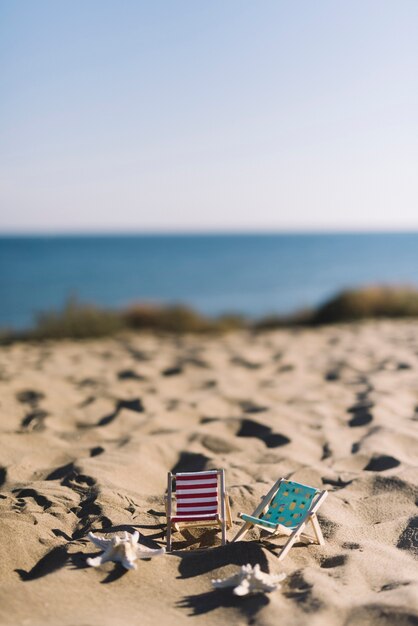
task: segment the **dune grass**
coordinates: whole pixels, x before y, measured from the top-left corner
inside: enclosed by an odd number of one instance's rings
[[[413,317],[418,316],[418,290],[412,287],[371,286],[360,289],[353,289],[344,291],[322,305],[312,314],[311,323],[316,324],[322,324],[351,321],[370,318],[390,318]]]
[[[189,307],[182,305],[160,306],[138,303],[130,307],[121,313],[121,317],[126,327],[135,330],[149,330],[176,333],[207,333],[231,330],[243,327],[246,323],[243,317],[232,315],[226,315],[215,318],[211,318],[201,314]]]
[[[62,339],[69,338],[78,339],[99,337],[114,334],[123,329],[123,321],[119,313],[100,309],[95,306],[81,303],[75,298],[71,297],[61,310],[40,313],[37,317],[35,325],[33,329],[29,331],[29,338],[38,339]]]
[[[237,315],[225,315],[214,318],[207,317],[189,307],[182,305],[161,306],[147,303],[138,303],[120,311],[114,311],[100,308],[93,305],[82,303],[76,298],[72,297],[65,304],[62,309],[40,313],[36,317],[34,326],[26,331],[19,332],[6,329],[0,331],[0,344],[5,344],[20,340],[75,339],[83,339],[110,336],[123,331],[144,331],[176,334],[191,333],[222,333],[247,327],[247,322],[244,317]]]
[[[258,320],[250,320],[240,315],[225,315],[217,317],[205,316],[189,307],[182,305],[163,306],[144,303],[133,304],[125,310],[117,311],[102,309],[96,306],[81,303],[75,298],[70,298],[61,310],[41,313],[37,316],[34,327],[24,332],[0,331],[0,343],[4,344],[19,340],[72,339],[80,339],[110,336],[122,331],[141,331],[178,334],[189,333],[223,333],[233,330],[248,329],[260,332],[281,328],[349,322],[365,319],[386,318],[418,317],[418,289],[411,287],[372,286],[358,289],[345,290],[329,300],[315,310],[303,310],[289,316],[272,315]]]

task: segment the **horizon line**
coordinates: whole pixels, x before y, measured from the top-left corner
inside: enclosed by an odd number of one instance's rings
[[[418,225],[407,227],[396,228],[384,227],[352,227],[348,228],[328,227],[309,227],[299,228],[295,227],[271,228],[215,228],[201,229],[197,228],[173,229],[130,229],[126,228],[116,229],[73,229],[33,230],[29,229],[21,230],[10,229],[0,230],[0,237],[82,237],[107,237],[116,236],[127,237],[142,236],[146,237],[167,236],[245,236],[304,235],[363,235],[386,234],[418,234]]]
[[[340,230],[336,229],[312,230],[305,229],[261,230],[192,230],[167,231],[163,230],[133,231],[122,230],[118,231],[90,231],[86,230],[56,231],[0,231],[0,238],[5,239],[32,239],[40,238],[44,239],[86,237],[99,238],[122,237],[202,237],[248,237],[301,236],[331,236],[335,235],[346,236],[357,235],[361,236],[372,235],[418,235],[418,227],[411,229],[388,229]]]

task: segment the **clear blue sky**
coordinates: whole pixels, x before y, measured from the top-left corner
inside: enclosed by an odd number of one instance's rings
[[[1,88],[0,111],[0,231],[79,231],[333,229],[418,229],[418,0],[174,0],[72,0],[68,2],[37,0],[0,0],[0,56]]]

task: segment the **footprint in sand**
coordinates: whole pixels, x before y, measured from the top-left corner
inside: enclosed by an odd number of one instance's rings
[[[106,451],[105,450],[103,447],[99,446],[95,447],[90,449],[90,457],[94,457],[99,455]]]
[[[80,498],[78,506],[71,508],[71,512],[75,514],[79,521],[74,529],[72,533],[72,540],[76,540],[82,538],[90,531],[93,526],[100,522],[102,529],[109,528],[112,524],[111,520],[104,515],[101,507],[96,501],[99,494],[95,478],[81,473],[73,462],[68,464],[57,468],[47,476],[46,480],[60,480],[60,484],[74,491]]]
[[[0,467],[0,488],[5,484],[7,476],[7,469],[4,467]]]
[[[135,412],[141,413],[144,412],[144,407],[140,398],[133,398],[135,399],[123,400],[118,400],[114,411],[110,414],[101,418],[97,424],[97,426],[103,426],[107,425],[113,421],[118,415],[121,410],[125,408]]]
[[[412,367],[409,363],[405,362],[399,362],[396,367],[398,371],[399,370],[407,370],[412,369]]]
[[[80,402],[78,406],[79,408],[83,408],[91,404],[96,400],[96,396],[92,396],[89,396]]]
[[[236,356],[230,359],[232,364],[240,366],[250,370],[254,370],[258,369],[262,367],[262,363],[252,362],[240,356]]]
[[[268,410],[268,407],[260,405],[257,404],[251,401],[244,401],[240,402],[240,404],[241,409],[246,413],[257,413],[264,412]]]
[[[174,376],[181,374],[183,371],[182,367],[178,366],[175,366],[167,368],[161,372],[163,376],[167,377]]]
[[[323,568],[328,569],[338,567],[344,565],[347,561],[347,556],[345,555],[337,555],[335,556],[322,558],[320,562],[320,567]]]
[[[236,435],[239,437],[254,437],[263,441],[268,448],[274,448],[288,444],[291,440],[284,435],[272,432],[271,428],[250,419],[242,419],[240,422],[240,427]]]
[[[130,369],[126,369],[118,372],[117,376],[119,380],[134,380],[145,381],[146,379],[142,376],[136,373],[134,370]]]
[[[313,585],[306,581],[301,570],[297,570],[288,576],[287,583],[287,590],[282,594],[287,598],[295,600],[302,609],[307,613],[313,613],[321,608],[321,601],[313,596]]]
[[[409,551],[418,557],[418,516],[416,516],[411,518],[407,526],[402,533],[398,539],[397,548]]]
[[[327,442],[323,444],[321,460],[325,460],[331,457],[332,456],[332,452],[329,443],[327,443]]]
[[[322,483],[324,485],[330,485],[337,489],[341,489],[349,485],[353,482],[352,480],[346,481],[342,480],[341,478],[333,479],[334,478],[321,477]]]
[[[82,388],[85,387],[95,387],[99,385],[100,383],[101,382],[93,378],[88,377],[81,380],[77,382],[77,386]]]
[[[27,498],[32,498],[36,503],[39,506],[45,510],[49,509],[52,505],[52,502],[47,498],[41,494],[40,494],[34,489],[27,488],[25,489],[15,489],[11,492],[14,493],[18,499],[23,501]]]
[[[71,474],[71,473],[76,472],[76,468],[74,463],[69,463],[59,467],[55,469],[46,476],[45,480],[59,480],[64,478]]]
[[[201,384],[201,389],[211,389],[217,386],[218,382],[215,380],[208,380]]]
[[[45,397],[43,393],[35,390],[24,390],[16,393],[16,398],[20,403],[29,405],[32,410],[25,416],[21,422],[22,428],[30,430],[42,430],[44,425],[43,423],[48,414],[47,412],[39,408],[39,402]]]
[[[210,459],[204,455],[199,453],[185,452],[181,452],[180,456],[177,462],[173,468],[172,468],[171,472],[175,474],[179,472],[197,472],[202,471],[206,469],[207,463]]]
[[[357,550],[361,549],[361,545],[355,542],[345,542],[342,544],[342,548],[352,550]]]
[[[410,581],[397,581],[383,585],[379,591],[380,592],[390,591],[404,586],[408,586],[411,584]]]
[[[26,429],[37,431],[44,429],[44,419],[48,416],[48,412],[41,409],[35,409],[28,414],[22,419],[21,426]]]
[[[379,472],[394,468],[400,465],[400,461],[394,457],[387,455],[383,455],[379,456],[376,456],[371,459],[364,469],[366,471],[375,471]]]
[[[208,363],[202,359],[194,356],[188,356],[181,359],[181,363],[180,366],[184,366],[188,365],[203,369],[208,369],[209,367]]]
[[[350,427],[360,427],[369,424],[373,419],[373,417],[369,410],[371,408],[375,405],[373,402],[367,399],[363,399],[348,408],[348,412],[353,414],[353,416],[348,423]]]
[[[329,382],[332,382],[340,380],[341,376],[339,368],[335,368],[330,370],[325,374],[324,379]]]
[[[43,393],[35,390],[22,390],[16,394],[16,397],[19,402],[24,404],[28,404],[32,406],[36,406],[39,402],[39,401],[45,397]]]
[[[291,364],[283,364],[282,366],[278,368],[277,372],[280,373],[285,373],[293,371],[295,368],[295,366]]]

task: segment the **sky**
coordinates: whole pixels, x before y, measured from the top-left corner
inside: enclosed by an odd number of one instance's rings
[[[0,0],[0,233],[68,232],[390,230],[418,229],[418,0],[162,0],[74,0],[65,3],[54,0]]]

